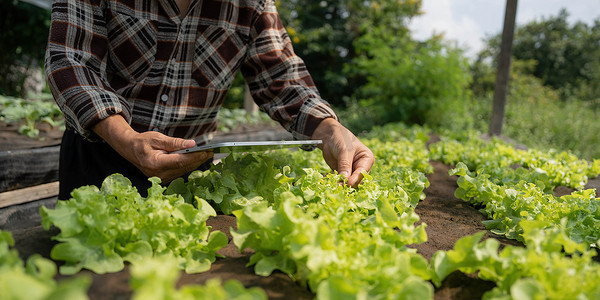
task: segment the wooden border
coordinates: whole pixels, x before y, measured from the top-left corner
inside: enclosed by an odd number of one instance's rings
[[[53,182],[58,180],[58,170],[60,146],[53,146],[49,147],[4,151],[0,152],[0,193],[35,186],[42,184]]]
[[[53,197],[58,195],[59,189],[59,182],[54,182],[26,188],[0,193],[0,208],[21,204],[37,200],[42,199]]]

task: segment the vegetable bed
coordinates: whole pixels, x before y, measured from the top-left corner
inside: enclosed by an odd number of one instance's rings
[[[427,175],[431,185],[425,190],[427,197],[418,204],[416,211],[422,222],[429,224],[426,228],[428,241],[422,244],[413,246],[428,259],[437,249],[450,250],[459,238],[486,229],[481,222],[486,218],[475,209],[453,195],[456,188],[456,177],[448,175],[449,166],[433,160],[434,173]],[[314,294],[292,281],[290,277],[280,272],[265,277],[254,274],[252,267],[246,267],[252,252],[249,248],[241,254],[232,241],[219,252],[226,257],[217,259],[209,271],[198,274],[182,274],[179,285],[204,283],[209,278],[218,277],[224,280],[237,279],[247,286],[258,286],[265,289],[270,299],[312,299]],[[80,273],[90,275],[93,280],[88,293],[90,299],[128,299],[132,292],[129,282],[130,276],[128,267],[124,270],[116,273],[98,274],[85,270]],[[447,279],[442,286],[435,291],[435,299],[477,299],[486,291],[492,288],[493,284],[456,271]],[[57,229],[46,231],[39,225],[26,228],[16,228],[12,230],[15,238],[15,248],[20,252],[23,259],[36,253],[50,259],[51,248],[57,243],[50,238],[58,233]],[[234,216],[219,215],[211,218],[207,223],[212,229],[228,233],[230,227],[237,228]],[[493,236],[508,244],[516,244],[516,242],[488,233],[486,237]],[[57,276],[61,280],[69,276]]]
[[[143,286],[143,282],[155,282],[154,291],[175,291],[175,285],[156,279],[171,269],[160,262],[143,260],[144,254],[159,256],[167,252],[175,256],[175,265],[183,270],[176,286],[182,288],[209,283],[209,278],[236,279],[247,288],[260,287],[270,299],[343,299],[364,297],[379,299],[396,298],[473,299],[525,295],[552,295],[554,287],[544,285],[552,280],[551,273],[568,271],[594,280],[599,266],[590,259],[595,246],[587,242],[598,236],[595,211],[584,211],[598,204],[588,191],[572,193],[575,189],[596,188],[597,180],[588,180],[588,175],[597,172],[597,164],[586,164],[567,155],[508,150],[509,146],[496,142],[486,144],[471,138],[462,143],[443,138],[433,145],[426,130],[389,127],[366,138],[378,159],[369,178],[355,191],[339,185],[340,176],[328,175],[317,153],[277,153],[260,156],[230,157],[206,173],[196,173],[189,183],[177,182],[165,190],[156,187],[152,198],[128,202],[122,199],[137,199],[120,177],[111,178],[105,187],[78,190],[75,198],[142,204],[136,207],[121,204],[104,210],[82,200],[41,210],[45,224],[10,229],[15,239],[15,248],[23,259],[35,254],[54,259],[64,274],[56,276],[59,282],[83,276],[91,277],[91,286],[84,290],[91,299],[127,299],[148,294],[152,287]],[[204,221],[211,231],[194,233],[200,241],[191,241],[194,247],[219,248],[216,259],[210,251],[187,254],[191,247],[177,248],[187,242],[185,236],[170,236],[186,232],[191,224],[204,226]],[[541,215],[521,199],[559,199],[563,206],[556,215]],[[519,259],[531,255],[538,257],[536,263],[543,264],[547,256],[557,269],[524,268]],[[509,210],[498,204],[503,192],[515,199]],[[111,233],[113,220],[123,217],[115,238],[102,242]],[[586,295],[595,295],[595,286],[573,286]],[[173,219],[166,231],[155,226],[164,217]],[[102,210],[115,215],[116,219],[101,220]],[[536,183],[522,191],[523,178]],[[141,229],[133,230],[126,220],[137,222]],[[569,211],[568,203],[576,203],[577,211]],[[534,275],[540,270],[548,270],[548,276]],[[536,185],[544,195],[535,198]],[[519,198],[520,193],[532,193],[526,198]],[[211,213],[212,206],[221,214]],[[135,217],[142,211],[145,218]]]

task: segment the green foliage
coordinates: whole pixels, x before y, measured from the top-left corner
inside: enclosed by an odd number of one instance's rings
[[[360,54],[352,63],[350,71],[365,77],[368,82],[359,88],[356,98],[361,99],[358,103],[361,109],[359,120],[364,120],[363,111],[367,109],[367,113],[377,117],[377,122],[381,124],[392,122],[404,122],[422,124],[426,122],[432,126],[439,126],[444,123],[443,111],[448,111],[452,107],[458,108],[457,101],[470,97],[466,89],[470,79],[469,75],[466,71],[467,66],[460,50],[454,48],[434,39],[420,44],[411,40],[408,35],[395,35],[386,28],[378,27],[370,27],[367,34],[358,39],[355,44]]]
[[[495,138],[490,141],[486,141],[470,133],[465,139],[454,139],[442,136],[441,141],[430,145],[430,157],[450,164],[462,163],[471,170],[484,170],[484,173],[493,175],[501,182],[518,182],[526,177],[528,181],[539,185],[546,191],[550,190],[559,185],[567,186],[577,189],[582,189],[590,178],[596,177],[600,172],[600,159],[590,162],[580,159],[571,153],[552,150],[541,151],[535,148],[527,150],[516,149],[513,145]]]
[[[509,181],[497,182],[500,178],[495,174],[489,174],[483,169],[478,169],[476,174],[469,171],[467,167],[461,162],[449,174],[460,176],[458,182],[459,187],[455,193],[457,197],[483,206],[482,212],[486,213],[491,220],[485,222],[487,229],[491,229],[495,233],[523,241],[523,235],[524,230],[521,222],[528,220],[539,222],[540,226],[547,227],[553,226],[560,229],[567,237],[575,243],[588,246],[597,243],[600,238],[600,227],[595,220],[600,219],[600,212],[598,212],[600,201],[596,199],[594,190],[579,191],[562,197],[556,197],[546,191],[543,182],[538,180],[539,176],[530,179],[525,171],[514,174],[506,173],[515,176]]]
[[[84,276],[79,276],[58,282],[53,279],[56,274],[56,265],[51,261],[42,257],[38,253],[30,256],[25,265],[21,259],[17,251],[11,248],[14,244],[14,240],[10,232],[0,230],[0,290],[2,293],[2,299],[8,300],[17,299],[39,300],[62,299],[67,299],[82,300],[87,299],[86,291],[91,283],[91,278]]]
[[[458,187],[455,193],[456,197],[477,204],[491,220],[485,221],[485,226],[493,232],[522,241],[525,247],[507,246],[500,250],[498,242],[492,238],[480,243],[483,232],[463,238],[456,242],[453,250],[436,252],[430,262],[433,273],[433,281],[437,286],[450,273],[457,270],[467,273],[477,273],[480,278],[496,282],[496,287],[483,295],[483,299],[561,299],[565,296],[576,299],[594,299],[600,295],[600,290],[596,282],[600,276],[600,265],[593,260],[600,236],[600,228],[598,224],[600,199],[595,198],[595,190],[584,190],[556,198],[552,193],[554,187],[559,184],[582,188],[588,176],[597,176],[600,171],[600,160],[591,164],[567,153],[557,153],[553,151],[529,150],[516,150],[511,146],[496,139],[489,143],[475,137],[471,134],[466,134],[467,139],[458,140],[442,137],[440,142],[430,145],[432,157],[448,164],[456,164],[456,168],[450,171],[450,175],[459,175]]]
[[[456,270],[468,273],[477,273],[480,278],[496,282],[496,287],[484,295],[484,299],[532,298],[559,298],[565,294],[583,299],[596,299],[599,295],[600,266],[593,261],[600,236],[600,201],[592,190],[581,190],[566,196],[555,197],[550,193],[558,184],[581,188],[589,176],[600,174],[600,161],[586,162],[569,153],[537,150],[518,150],[497,139],[487,142],[476,137],[474,132],[464,132],[442,137],[425,149],[431,132],[426,128],[397,124],[390,124],[376,128],[364,141],[373,151],[378,160],[357,189],[342,184],[345,178],[329,171],[319,151],[276,151],[260,154],[231,155],[208,171],[191,173],[188,182],[177,180],[164,189],[155,178],[147,199],[142,198],[126,179],[119,175],[109,176],[101,188],[83,187],[74,191],[72,200],[58,203],[55,210],[42,209],[43,225],[47,228],[52,223],[61,230],[51,257],[68,262],[60,269],[69,273],[77,272],[83,266],[92,270],[111,271],[115,260],[132,262],[133,299],[184,299],[207,296],[211,299],[264,299],[264,292],[253,289],[247,290],[237,282],[208,282],[206,286],[185,286],[176,291],[175,286],[180,267],[185,266],[188,272],[210,263],[215,251],[228,242],[222,233],[207,234],[206,217],[216,214],[209,201],[225,213],[234,213],[238,228],[230,230],[235,244],[241,250],[249,248],[255,250],[248,263],[258,275],[268,275],[278,269],[316,292],[316,299],[432,299],[434,289],[430,281],[439,286],[446,276]],[[429,184],[424,174],[432,171],[429,159],[437,159],[457,166],[450,174],[459,176],[456,196],[479,205],[491,219],[484,224],[494,232],[521,240],[526,247],[507,246],[500,250],[498,241],[491,239],[481,242],[482,233],[460,239],[451,251],[437,251],[429,262],[406,245],[422,243],[426,240],[425,224],[415,225],[419,219],[415,209]],[[0,275],[4,266],[12,267],[18,255],[2,245],[1,239],[12,241],[9,236],[0,233]],[[189,252],[199,262],[189,262]]]
[[[30,68],[35,67],[42,67],[48,35],[50,23],[50,12],[28,3],[16,0],[2,0],[0,4],[0,45],[2,45],[2,51],[0,51],[0,94],[14,96],[25,97],[24,83]]]
[[[39,98],[35,99],[31,98],[26,100],[19,98],[9,97],[0,95],[0,121],[8,123],[13,123],[26,122],[19,129],[19,133],[34,138],[39,135],[39,130],[36,126],[41,122],[46,123],[54,127],[64,128],[64,121],[62,113],[53,100],[51,94],[42,94]]]
[[[223,103],[223,108],[232,109],[240,109],[244,107],[245,83],[244,79],[240,72],[238,72],[231,87],[228,92],[226,98]]]
[[[244,300],[267,300],[266,294],[262,289],[255,287],[247,289],[237,280],[229,280],[222,285],[219,278],[210,279],[203,285],[187,284],[176,290],[176,284],[180,273],[177,260],[170,256],[159,256],[161,257],[146,258],[131,268],[131,285],[134,292],[132,296],[132,300]]]
[[[553,148],[562,151],[569,151],[589,160],[600,158],[600,150],[597,146],[600,142],[600,137],[596,134],[600,128],[599,111],[594,103],[575,100],[567,102],[553,102],[540,99],[533,102],[519,102],[516,98],[508,104],[505,125],[504,134],[528,146],[544,148]]]
[[[570,26],[566,19],[568,15],[565,10],[557,16],[532,22],[518,28],[515,35],[514,56],[507,100],[503,134],[527,146],[556,149],[570,151],[589,160],[600,157],[597,145],[600,139],[596,133],[600,128],[600,123],[596,122],[598,115],[598,85],[600,53],[596,45],[600,39],[600,27],[597,20],[594,25],[576,23]],[[473,82],[471,88],[476,96],[475,100],[466,100],[465,106],[470,108],[469,123],[452,125],[451,129],[471,128],[487,132],[491,117],[492,97],[495,80],[494,61],[498,54],[500,38],[498,35],[488,39],[488,47],[481,52],[472,66]]]
[[[544,86],[541,79],[529,74],[536,64],[533,60],[525,61],[517,60],[513,62],[503,128],[503,135],[529,147],[552,148],[562,151],[569,151],[583,158],[590,160],[600,157],[600,151],[597,146],[600,142],[600,138],[596,133],[600,128],[600,122],[597,122],[599,111],[598,102],[572,99],[568,101],[561,101],[560,93],[548,86]],[[468,111],[459,118],[452,118],[445,128],[456,131],[471,129],[487,133],[491,117],[493,96],[492,88],[494,84],[495,76],[490,66],[482,63],[476,63],[472,71],[477,72],[472,88],[476,96],[472,99],[464,99],[462,107],[468,107]]]
[[[535,62],[533,67],[528,73],[542,80],[543,84],[561,92],[562,99],[571,98],[585,100],[594,100],[600,98],[600,49],[598,45],[600,41],[600,18],[591,25],[580,22],[569,24],[567,11],[563,9],[558,15],[531,22],[522,26],[518,26],[515,33],[513,51],[513,57],[518,60],[531,60]],[[478,61],[494,61],[498,55],[500,39],[500,34],[488,38],[488,47],[479,54]]]
[[[556,92],[547,87],[542,86],[538,79],[530,75],[521,75],[513,76],[507,101],[503,131],[503,135],[529,147],[552,148],[561,151],[568,151],[588,160],[600,158],[600,150],[597,146],[600,142],[600,138],[596,133],[600,130],[599,111],[594,102],[577,100],[565,102],[557,100],[558,96]],[[474,129],[481,132],[488,132],[492,106],[492,94],[487,95],[469,100],[465,100],[463,105],[469,108],[468,114],[464,114],[464,120],[454,118],[455,122],[445,128],[457,131],[468,129]]]
[[[596,177],[600,172],[600,159],[590,163],[584,161],[569,153],[533,149],[527,150],[519,150],[495,138],[491,143],[472,136],[463,142],[443,137],[440,142],[430,145],[431,157],[449,164],[456,164],[456,168],[450,171],[450,175],[459,175],[458,187],[455,193],[456,197],[483,206],[482,210],[492,221],[486,221],[487,228],[498,234],[524,241],[521,222],[525,220],[536,221],[540,226],[557,228],[574,243],[585,245],[596,244],[600,238],[600,227],[595,220],[600,218],[600,201],[595,198],[595,191],[591,190],[580,191],[561,197],[555,197],[552,192],[557,185],[568,186],[579,190],[583,189],[589,177]]]
[[[363,79],[355,74],[345,74],[343,70],[345,65],[353,60],[357,52],[354,45],[354,41],[365,33],[366,24],[377,26],[386,27],[395,35],[405,35],[408,30],[407,24],[410,19],[420,13],[421,0],[389,0],[381,1],[341,0],[327,1],[293,0],[291,1],[277,1],[278,8],[283,22],[287,29],[297,54],[304,60],[322,96],[335,106],[345,106],[345,98],[352,96],[358,85],[362,84]]]
[[[240,126],[247,125],[256,125],[279,126],[279,124],[268,116],[266,113],[259,111],[249,112],[244,109],[240,108],[236,108],[230,109],[223,108],[219,110],[219,123],[218,130],[224,132],[228,132]]]
[[[209,234],[209,229],[206,225],[207,217],[216,215],[214,209],[203,200],[197,200],[195,208],[181,197],[176,195],[165,196],[163,193],[166,188],[161,187],[157,178],[151,178],[152,186],[148,191],[148,197],[144,199],[124,176],[117,174],[106,177],[100,190],[94,186],[86,186],[73,190],[71,199],[67,201],[59,201],[54,209],[41,207],[42,224],[47,231],[52,224],[62,230],[54,239],[60,242],[52,248],[51,258],[66,262],[60,268],[61,274],[74,274],[85,268],[100,274],[108,272],[116,272],[124,268],[124,260],[136,264],[145,257],[156,255],[171,255],[177,258],[179,265],[189,273],[202,272],[208,270],[216,257],[216,251],[228,244],[227,238],[222,232],[216,231]]]
[[[456,242],[453,250],[436,252],[431,260],[431,265],[434,272],[434,281],[438,286],[442,279],[456,269],[466,273],[478,272],[478,276],[482,279],[495,282],[497,286],[483,295],[482,299],[566,299],[595,299],[600,296],[600,286],[596,283],[600,278],[600,265],[593,261],[594,251],[565,247],[563,252],[563,246],[570,244],[559,231],[549,229],[545,229],[534,222],[527,221],[523,235],[527,247],[507,246],[501,249],[497,240],[491,238],[479,243],[484,232],[462,238]]]
[[[317,293],[317,299],[349,299],[347,297],[393,299],[432,299],[434,289],[427,281],[430,276],[426,260],[405,245],[426,241],[425,227],[414,225],[418,218],[413,209],[423,197],[428,183],[422,171],[431,172],[424,141],[419,140],[415,142],[399,137],[396,141],[380,142],[375,139],[367,141],[371,145],[376,156],[380,158],[357,190],[339,183],[345,179],[337,174],[326,174],[330,170],[323,161],[320,151],[276,151],[266,154],[231,155],[210,170],[191,174],[186,185],[181,181],[172,183],[167,191],[213,202],[225,213],[233,213],[237,219],[237,230],[232,230],[234,242],[239,249],[251,248],[256,252],[249,260],[258,275],[268,275],[277,269],[285,272]],[[422,136],[420,129],[415,129],[411,136]],[[414,129],[404,129],[410,133]]]

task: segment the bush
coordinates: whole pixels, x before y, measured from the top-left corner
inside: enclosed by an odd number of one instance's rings
[[[377,120],[369,120],[376,125],[392,122],[403,122],[420,124],[427,123],[434,127],[443,124],[445,112],[452,110],[463,110],[456,101],[469,98],[467,87],[470,81],[470,75],[467,71],[467,63],[460,50],[445,44],[435,38],[423,43],[418,43],[410,39],[409,35],[396,35],[383,28],[372,28],[368,33],[356,41],[356,48],[360,50],[360,54],[349,67],[350,71],[366,77],[367,83],[359,88],[355,98],[354,105],[360,107],[360,115],[356,118],[363,123],[366,115]]]
[[[514,61],[509,84],[509,93],[507,97],[504,125],[502,134],[526,146],[540,148],[551,148],[572,152],[578,156],[589,160],[600,157],[600,138],[596,134],[600,129],[598,102],[571,99],[570,101],[563,101],[560,92],[544,85],[542,80],[528,73],[533,61]],[[465,100],[463,106],[469,108],[468,114],[447,128],[454,130],[474,129],[481,132],[488,132],[493,100],[493,91],[488,91],[480,94],[471,100]],[[479,78],[492,78],[488,74]],[[490,83],[478,82],[484,85]]]

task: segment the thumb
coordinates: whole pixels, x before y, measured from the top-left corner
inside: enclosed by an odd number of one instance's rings
[[[165,150],[169,152],[194,147],[196,144],[195,140],[176,138],[172,138],[168,137],[162,140],[163,151],[164,150]]]

